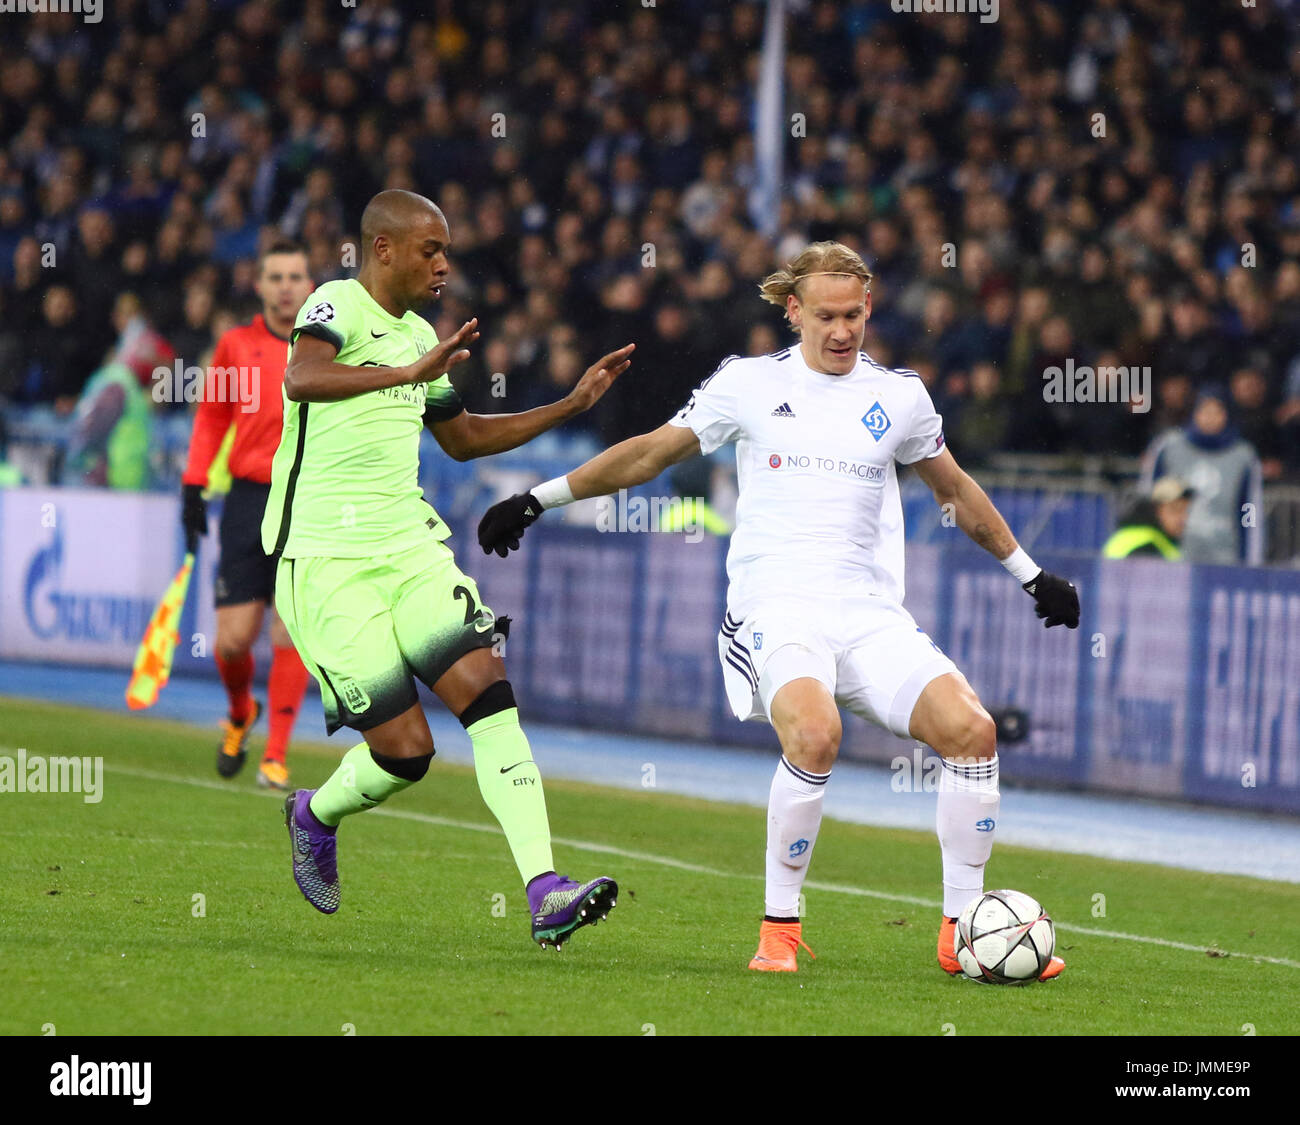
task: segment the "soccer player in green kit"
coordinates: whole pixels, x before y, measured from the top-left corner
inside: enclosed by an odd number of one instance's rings
[[[593,364],[565,399],[521,414],[475,416],[465,411],[445,372],[468,357],[478,321],[471,319],[444,342],[415,310],[438,297],[449,273],[447,222],[433,202],[409,191],[387,190],[371,199],[362,217],[363,260],[358,277],[321,285],[298,313],[284,379],[284,423],[262,530],[263,548],[277,558],[275,603],[296,647],[320,684],[328,732],[349,725],[364,736],[320,789],[294,791],[283,805],[292,843],[294,878],[307,900],[322,913],[334,913],[340,904],[335,831],[343,817],[374,807],[424,777],[435,749],[414,685],[418,676],[459,719],[471,737],[480,792],[503,829],[526,887],[535,942],[558,947],[573,931],[606,915],[616,902],[617,884],[605,876],[583,884],[555,873],[541,779],[519,720],[503,661],[492,650],[495,618],[444,542],[451,531],[422,497],[417,478],[420,427],[427,425],[444,451],[459,461],[509,450],[592,406],[629,364],[630,344]]]

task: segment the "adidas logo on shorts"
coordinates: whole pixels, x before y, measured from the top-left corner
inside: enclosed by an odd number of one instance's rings
[[[798,417],[790,407],[788,402],[784,402],[771,412],[771,416],[778,417],[784,417],[793,418]]]

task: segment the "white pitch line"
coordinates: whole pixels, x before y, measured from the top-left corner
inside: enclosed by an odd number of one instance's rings
[[[1300,969],[1300,961],[1264,955],[1223,950],[1143,935],[1087,927],[1056,922],[1056,929],[1085,936],[1130,941],[1203,954],[1213,954]],[[564,846],[714,877],[751,880],[763,880],[764,876],[722,870],[652,853],[639,852],[610,845],[556,836],[553,841]],[[936,909],[941,907],[940,901],[842,884],[822,883],[809,880],[804,884],[809,889],[896,902]],[[419,822],[441,827],[503,835],[499,826],[464,821],[406,810],[378,808],[371,810],[369,814]],[[202,778],[188,778],[129,767],[110,766],[108,772],[150,780],[185,785],[239,795],[250,795],[249,790],[233,788],[230,784]],[[254,790],[251,795],[262,797],[280,797],[276,792]]]
[[[85,840],[85,834],[65,832],[27,831],[16,832],[8,831],[0,831],[0,839],[34,839],[43,840],[56,839]],[[179,846],[200,846],[198,841],[181,839],[133,836],[114,836],[112,839],[133,844],[174,847]],[[267,845],[248,841],[216,841],[202,841],[202,847],[218,847],[261,850]]]

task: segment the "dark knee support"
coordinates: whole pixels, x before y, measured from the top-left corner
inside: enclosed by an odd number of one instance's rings
[[[417,757],[399,758],[382,755],[370,748],[371,759],[383,770],[393,776],[414,783],[423,778],[427,772],[434,752]]]
[[[488,686],[459,716],[459,721],[466,728],[483,719],[516,706],[512,688],[508,680],[499,680]]]

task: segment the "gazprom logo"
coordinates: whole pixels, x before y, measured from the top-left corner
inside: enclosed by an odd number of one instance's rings
[[[27,625],[33,636],[44,641],[62,640],[100,644],[137,643],[149,623],[153,606],[150,599],[97,591],[71,590],[64,587],[64,541],[61,527],[56,527],[48,544],[34,552],[28,565],[23,584],[23,611]]]
[[[890,427],[891,421],[877,400],[863,416],[861,420],[875,440],[879,442]]]
[[[35,553],[31,558],[24,581],[24,610],[29,629],[37,638],[50,639],[58,634],[58,598],[63,560],[63,540],[61,529],[56,525],[48,545]]]

